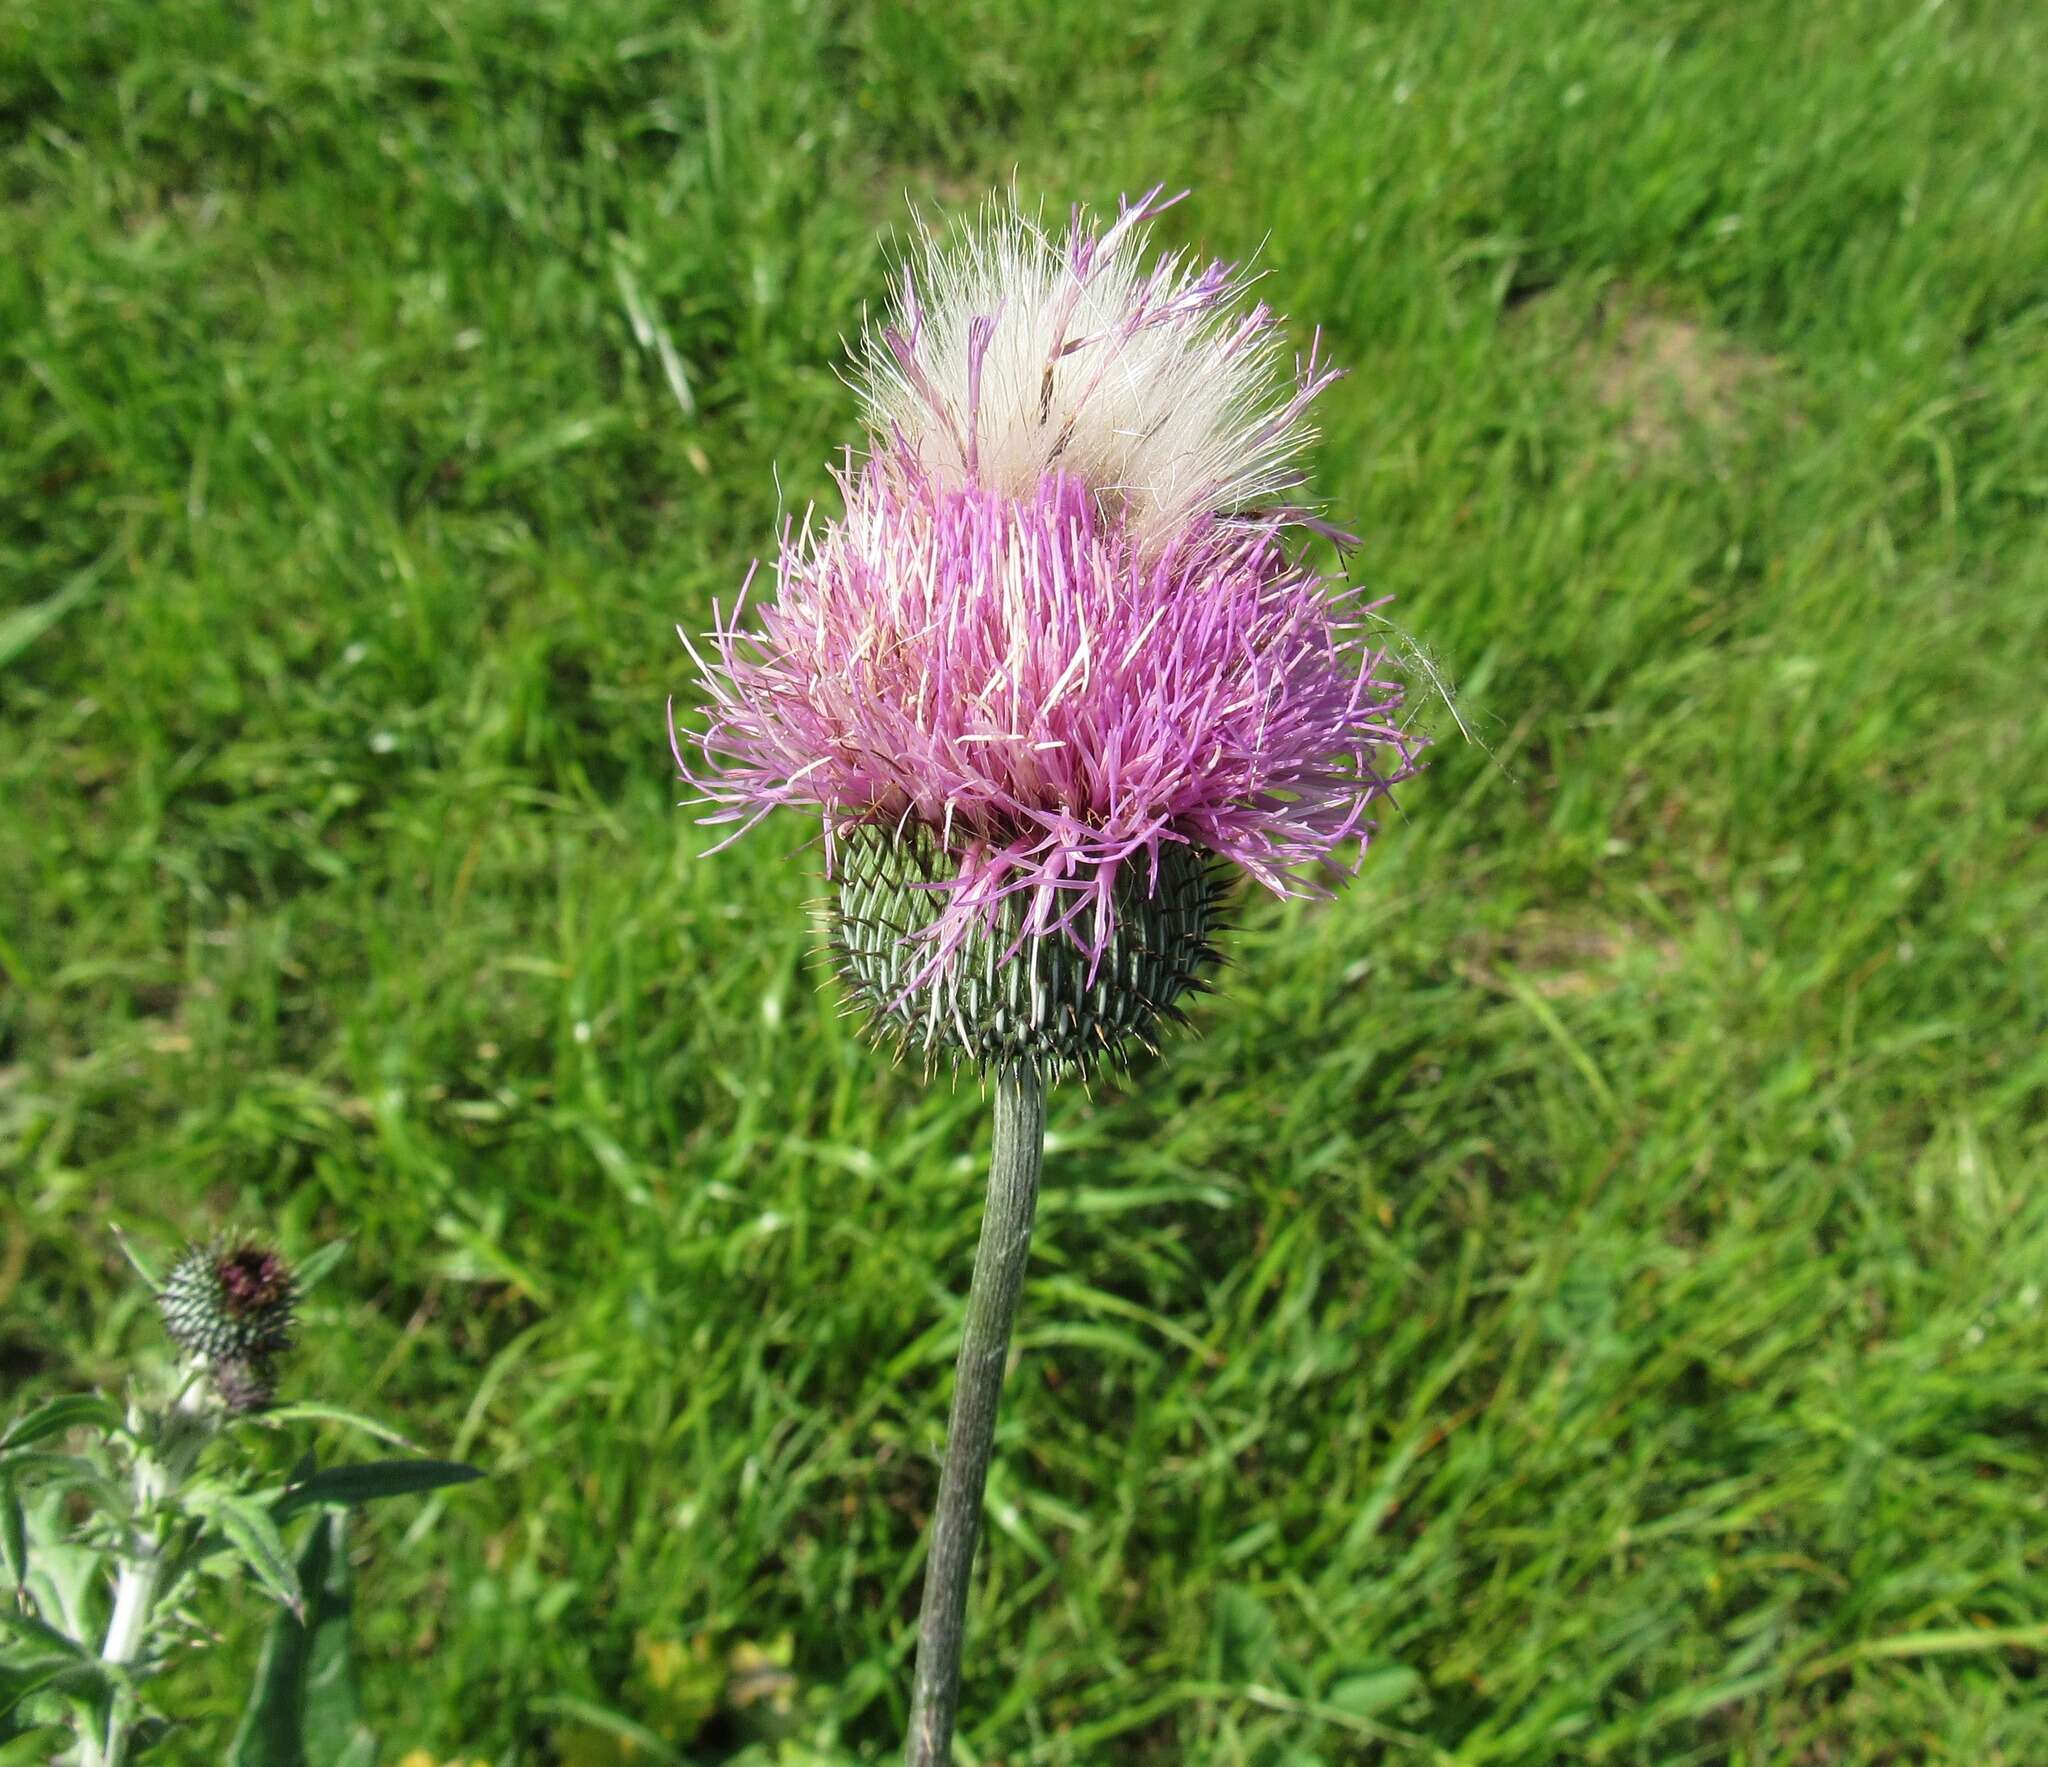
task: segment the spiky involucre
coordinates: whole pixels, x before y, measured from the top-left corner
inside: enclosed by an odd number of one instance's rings
[[[950,875],[954,861],[923,831],[862,828],[841,839],[838,851],[838,891],[829,916],[831,948],[843,982],[874,1030],[926,1064],[1027,1068],[1047,1079],[1125,1058],[1133,1047],[1152,1049],[1161,1024],[1185,1022],[1185,997],[1206,987],[1225,879],[1219,866],[1183,844],[1164,848],[1157,880],[1125,867],[1112,902],[1110,943],[1094,963],[1069,939],[1028,937],[1024,903],[1013,897],[989,919],[974,921],[943,975],[930,973],[923,940],[943,899],[934,890]]]
[[[188,1247],[173,1265],[157,1297],[168,1335],[194,1359],[215,1363],[249,1363],[265,1365],[292,1345],[299,1289],[295,1277],[281,1256],[269,1248],[246,1242],[222,1239]]]
[[[1311,402],[1336,376],[1315,351],[1289,376],[1279,322],[1263,303],[1245,304],[1246,278],[1232,264],[1168,255],[1147,264],[1148,221],[1173,203],[1157,187],[1099,232],[1077,207],[1063,238],[1050,235],[1011,202],[993,201],[953,238],[923,230],[895,288],[894,312],[863,340],[860,384],[872,431],[919,462],[941,490],[975,485],[1026,499],[1055,470],[1081,477],[1147,549],[1167,544],[1195,520],[1256,512],[1300,483],[1299,461],[1316,433],[1305,415]]]

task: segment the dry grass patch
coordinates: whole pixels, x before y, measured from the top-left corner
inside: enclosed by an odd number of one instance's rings
[[[1587,403],[1618,418],[1618,437],[1629,453],[1653,460],[1679,454],[1690,435],[1715,442],[1740,436],[1766,410],[1780,422],[1797,422],[1787,390],[1788,366],[1782,359],[1748,347],[1712,323],[1680,313],[1654,292],[1622,287],[1607,290],[1589,315],[1567,311],[1561,290],[1539,296],[1521,309],[1520,325],[1535,328],[1568,357],[1568,380]]]

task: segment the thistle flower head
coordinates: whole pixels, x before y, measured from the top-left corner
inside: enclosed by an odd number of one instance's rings
[[[1142,264],[1142,222],[1162,206],[1154,192],[1099,232],[1079,217],[1058,246],[1015,214],[992,214],[952,252],[932,244],[867,350],[871,451],[838,474],[845,515],[786,529],[770,592],[718,610],[697,659],[709,708],[689,757],[671,726],[678,768],[740,834],[780,804],[820,813],[828,873],[841,883],[833,941],[856,995],[918,1046],[979,1060],[1069,1066],[1138,1037],[1196,981],[1207,954],[1223,859],[1281,896],[1320,889],[1363,851],[1370,806],[1413,767],[1398,683],[1289,533],[1301,510],[1258,507],[1292,483],[1308,403],[1331,377],[1310,360],[1291,384],[1278,376],[1275,322],[1228,265]]]
[[[174,1264],[156,1298],[169,1336],[191,1356],[210,1363],[266,1363],[292,1346],[299,1286],[289,1264],[273,1249],[246,1240],[221,1239],[188,1247]]]

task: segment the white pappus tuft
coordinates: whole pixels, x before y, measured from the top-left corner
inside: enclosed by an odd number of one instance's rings
[[[1232,264],[1169,254],[1147,265],[1147,222],[1180,198],[1162,198],[1163,185],[1121,206],[1116,222],[1098,233],[1077,207],[1064,240],[1054,239],[1011,201],[994,200],[950,241],[923,228],[895,287],[894,312],[865,336],[859,387],[875,434],[898,441],[941,489],[983,488],[1027,500],[1050,471],[1072,473],[1148,548],[1161,546],[1203,516],[1304,518],[1304,510],[1273,507],[1301,478],[1298,461],[1315,434],[1305,411],[1339,372],[1318,361],[1318,345],[1287,374],[1279,322],[1265,305],[1244,300],[1251,279]]]

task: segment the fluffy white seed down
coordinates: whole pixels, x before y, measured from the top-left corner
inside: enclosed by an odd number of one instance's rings
[[[1146,221],[1164,207],[1155,190],[1099,233],[1077,215],[1064,240],[998,198],[948,240],[921,225],[888,320],[865,335],[860,390],[878,438],[899,438],[943,489],[975,484],[1024,499],[1052,469],[1074,473],[1148,548],[1162,545],[1201,515],[1244,516],[1271,505],[1301,480],[1296,463],[1315,434],[1303,413],[1333,374],[1311,356],[1287,374],[1282,334],[1268,309],[1244,301],[1249,279],[1224,263],[1201,264],[1174,253],[1148,265]]]

